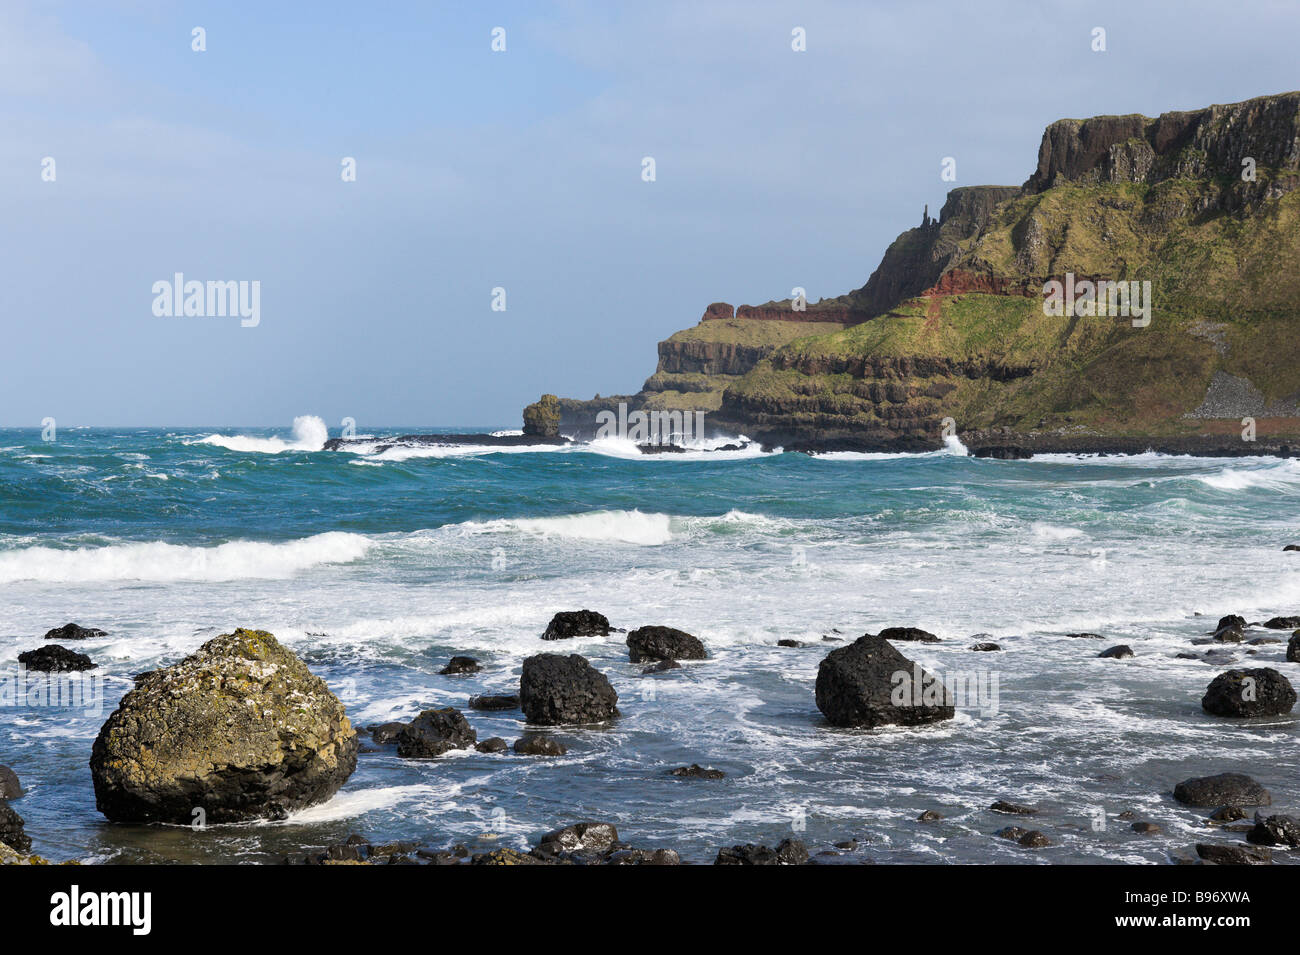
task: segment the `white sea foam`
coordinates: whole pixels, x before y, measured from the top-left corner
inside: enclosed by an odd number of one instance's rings
[[[321,418],[313,415],[297,416],[293,422],[291,438],[287,441],[279,437],[266,438],[243,435],[230,436],[214,434],[190,443],[208,444],[239,452],[276,454],[288,451],[320,451],[329,437],[327,427]]]
[[[552,517],[524,519],[501,519],[484,522],[467,522],[458,526],[466,533],[485,533],[518,532],[545,537],[554,537],[593,541],[612,541],[651,546],[664,544],[672,539],[671,520],[668,515],[659,513],[644,513],[638,510],[611,510]]]
[[[134,580],[153,581],[224,581],[244,579],[284,579],[317,565],[349,562],[365,556],[373,541],[361,535],[341,532],[330,532],[283,543],[236,541],[210,547],[179,546],[162,542],[127,543],[67,550],[35,546],[0,553],[0,582],[28,581],[81,583]]]

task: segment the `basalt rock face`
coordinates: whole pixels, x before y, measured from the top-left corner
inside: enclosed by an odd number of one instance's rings
[[[616,693],[605,676],[593,668],[585,658],[579,655],[539,654],[526,659],[523,664],[520,686],[520,705],[529,723],[547,725],[572,724],[602,722],[618,715]]]
[[[1293,454],[1300,440],[1300,228],[1300,93],[1283,94],[1150,118],[1132,115],[1056,121],[1044,132],[1036,166],[1025,185],[954,188],[939,215],[898,236],[864,287],[794,313],[786,302],[739,309],[715,302],[700,324],[661,343],[659,370],[630,401],[633,407],[689,407],[707,410],[710,427],[794,450],[933,451],[954,433],[970,450],[1005,449],[1003,457],[1050,451]],[[1044,284],[1068,280],[1137,283],[1139,314],[1044,314]],[[1254,442],[1243,441],[1241,418],[1258,419]],[[593,413],[589,402],[565,411]],[[758,336],[758,328],[785,330]]]
[[[93,746],[90,762],[98,809],[113,821],[193,824],[196,810],[202,810],[208,823],[279,817],[332,796],[355,769],[358,743],[341,702],[302,661],[267,632],[240,629],[212,640],[177,664],[141,675],[103,726]]]

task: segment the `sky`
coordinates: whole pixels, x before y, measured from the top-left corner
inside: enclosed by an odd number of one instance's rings
[[[1070,2],[688,0],[684,2],[341,3],[0,0],[0,426],[206,425],[287,426],[296,415],[320,415],[328,424],[519,427],[519,409],[545,391],[572,397],[635,392],[654,369],[656,342],[697,322],[709,302],[762,303],[804,287],[812,301],[864,285],[890,240],[938,209],[952,186],[1021,183],[1032,173],[1043,128],[1055,118],[1190,109],[1300,88],[1295,52],[1300,6],[1291,0]],[[155,283],[185,280],[259,283],[257,325],[228,316],[157,314]],[[956,159],[956,182],[941,180],[943,158]],[[1105,51],[1094,51],[1094,28],[1105,29]],[[494,29],[504,29],[505,50],[492,50]],[[643,178],[644,158],[654,158],[654,181]]]

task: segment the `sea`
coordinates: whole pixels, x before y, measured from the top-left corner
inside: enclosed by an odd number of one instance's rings
[[[329,432],[321,419],[306,415],[283,427],[99,428],[0,431],[0,691],[0,761],[18,772],[27,793],[14,802],[40,855],[89,863],[272,863],[349,837],[481,850],[534,845],[542,833],[582,820],[612,822],[630,845],[677,850],[685,862],[711,863],[722,846],[801,839],[818,862],[837,863],[1166,863],[1205,841],[1240,842],[1170,796],[1178,780],[1225,771],[1248,772],[1273,792],[1273,813],[1300,810],[1300,719],[1225,720],[1203,713],[1199,700],[1213,677],[1231,666],[1274,667],[1296,683],[1300,664],[1285,662],[1287,632],[1252,626],[1247,635],[1282,642],[1207,646],[1219,616],[1239,613],[1252,623],[1300,612],[1300,544],[1300,460],[1042,455],[1022,462],[974,458],[957,442],[928,454],[788,453],[700,441],[685,453],[649,455],[616,438],[565,446],[387,446],[387,437],[410,432],[482,431],[413,425],[368,429],[374,441],[323,451]],[[278,821],[201,827],[113,825],[97,812],[88,762],[94,737],[137,673],[171,664],[233,627],[268,629],[332,687],[358,729],[454,705],[483,737],[518,738],[526,729],[519,712],[467,710],[470,695],[517,693],[522,660],[539,652],[582,653],[618,691],[621,717],[605,726],[553,730],[569,752],[554,758],[456,751],[430,761],[408,761],[366,738],[356,771],[334,798]],[[954,720],[918,728],[836,729],[817,710],[813,686],[824,655],[860,635],[896,625],[924,628],[941,642],[897,644],[903,654],[967,691]],[[699,636],[710,658],[651,676],[629,661],[624,633],[545,643],[540,636],[557,610],[601,611],[616,628],[669,625]],[[97,661],[97,692],[58,702],[14,691],[18,653],[43,645],[45,631],[72,621],[108,635],[67,645]],[[1043,831],[1052,845],[1030,850],[993,834],[1008,823]],[[484,665],[476,675],[439,676],[451,655],[473,655]],[[679,779],[669,771],[693,763],[724,771],[725,779]],[[1039,809],[1024,819],[989,812],[999,798]],[[1097,656],[1117,643],[1133,648],[1129,660]],[[1157,823],[1155,835],[1132,831],[1132,820]]]

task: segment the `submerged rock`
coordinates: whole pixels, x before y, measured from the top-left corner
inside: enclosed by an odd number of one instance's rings
[[[373,741],[380,744],[394,743],[402,730],[406,729],[407,724],[399,722],[389,722],[372,726],[368,729]]]
[[[459,711],[452,707],[424,710],[397,734],[397,754],[403,758],[424,759],[437,757],[452,749],[465,749],[474,745],[477,739],[476,732]]]
[[[1228,772],[1211,776],[1190,778],[1179,783],[1174,787],[1173,794],[1175,800],[1186,805],[1199,807],[1220,806],[1266,806],[1272,804],[1271,793],[1247,774]]]
[[[853,643],[830,652],[820,664],[815,689],[817,707],[833,725],[851,727],[872,727],[889,724],[920,725],[953,718],[955,714],[952,698],[946,687],[903,655],[882,636],[865,635]]]
[[[1245,635],[1243,629],[1238,626],[1229,626],[1218,629],[1212,639],[1217,642],[1222,643],[1240,643],[1244,641]]]
[[[1282,846],[1290,848],[1300,847],[1300,819],[1289,815],[1274,815],[1264,818],[1261,813],[1256,813],[1254,826],[1246,835],[1247,841],[1253,844],[1267,846]]]
[[[969,646],[969,650],[981,652],[995,652],[1002,651],[1000,645],[994,642],[982,641]]]
[[[1242,808],[1232,805],[1226,805],[1217,809],[1206,818],[1211,821],[1218,823],[1229,823],[1239,821],[1247,818],[1247,814]]]
[[[939,821],[944,818],[942,814],[934,810],[926,810],[921,813],[916,820],[919,822],[930,822]]]
[[[1049,839],[1042,831],[1032,830],[1023,834],[1017,841],[1020,846],[1028,848],[1040,848],[1052,845]]]
[[[1077,639],[1093,639],[1100,640],[1105,638],[1102,635],[1088,632],[1068,633],[1066,638]]]
[[[1132,831],[1142,834],[1158,834],[1162,832],[1161,828],[1158,824],[1147,821],[1139,821],[1131,824]]]
[[[542,734],[530,734],[517,739],[514,745],[514,752],[520,755],[541,756],[564,756],[567,752],[567,747],[557,740]]]
[[[1244,630],[1247,625],[1245,618],[1239,615],[1232,614],[1221,617],[1216,626],[1216,632],[1225,629],[1231,629]]]
[[[492,737],[475,744],[475,748],[478,752],[485,753],[498,753],[507,751],[508,746],[504,739],[497,737]]]
[[[83,627],[75,623],[68,623],[61,627],[55,628],[46,632],[44,639],[49,640],[75,640],[90,639],[108,636],[107,632],[100,629]]]
[[[704,779],[713,780],[725,778],[726,773],[720,770],[702,767],[698,764],[692,764],[688,766],[679,767],[669,771],[670,775],[681,778]]]
[[[1268,629],[1274,629],[1295,630],[1300,628],[1300,617],[1294,616],[1278,617],[1270,618],[1262,625]]]
[[[646,626],[631,631],[626,638],[631,662],[638,663],[671,660],[704,660],[707,656],[704,645],[697,637],[678,629],[664,626]]]
[[[467,674],[479,672],[482,668],[478,660],[468,656],[459,655],[452,657],[447,665],[439,671],[439,675],[454,675]]]
[[[1134,653],[1131,647],[1127,645],[1116,645],[1105,650],[1099,653],[1098,657],[1102,658],[1123,659],[1134,657]]]
[[[1036,808],[1017,804],[1002,800],[997,800],[990,806],[990,810],[996,812],[1004,814],[1025,815],[1036,815],[1040,811]]]
[[[1209,685],[1201,702],[1204,710],[1213,715],[1227,717],[1262,717],[1284,715],[1291,711],[1297,700],[1295,691],[1285,676],[1271,668],[1229,670],[1217,676]]]
[[[18,661],[29,670],[45,672],[77,672],[98,668],[89,656],[67,649],[60,645],[52,644],[19,654]]]
[[[358,742],[342,703],[304,663],[267,632],[240,629],[209,641],[178,664],[140,675],[95,739],[90,762],[98,809],[113,821],[193,823],[196,809],[203,809],[208,823],[282,817],[289,812],[330,798],[355,769]]]
[[[790,648],[801,648],[807,646],[806,643],[796,640],[788,638],[783,638],[778,640],[776,645],[779,647]]]
[[[886,640],[895,641],[932,643],[941,642],[940,638],[930,632],[914,627],[890,627],[881,630],[878,636]]]
[[[1271,864],[1272,860],[1271,852],[1267,849],[1262,849],[1241,845],[1197,844],[1195,848],[1198,856],[1205,861],[1218,865],[1250,865]]]
[[[641,670],[642,675],[648,675],[665,672],[678,669],[682,669],[681,664],[674,660],[663,660]]]
[[[554,615],[542,636],[542,640],[554,640],[588,636],[605,636],[611,632],[609,621],[603,614],[584,609],[577,611],[558,612]]]
[[[479,710],[504,710],[520,708],[520,697],[516,693],[508,695],[483,695],[471,697],[468,702],[469,708]]]
[[[750,844],[737,845],[720,850],[714,864],[719,865],[803,865],[809,860],[809,854],[804,843],[798,840],[785,839],[774,849],[762,845]]]
[[[520,687],[520,705],[528,722],[545,725],[601,722],[617,716],[617,695],[607,678],[580,655],[539,654],[526,659],[523,664]]]

